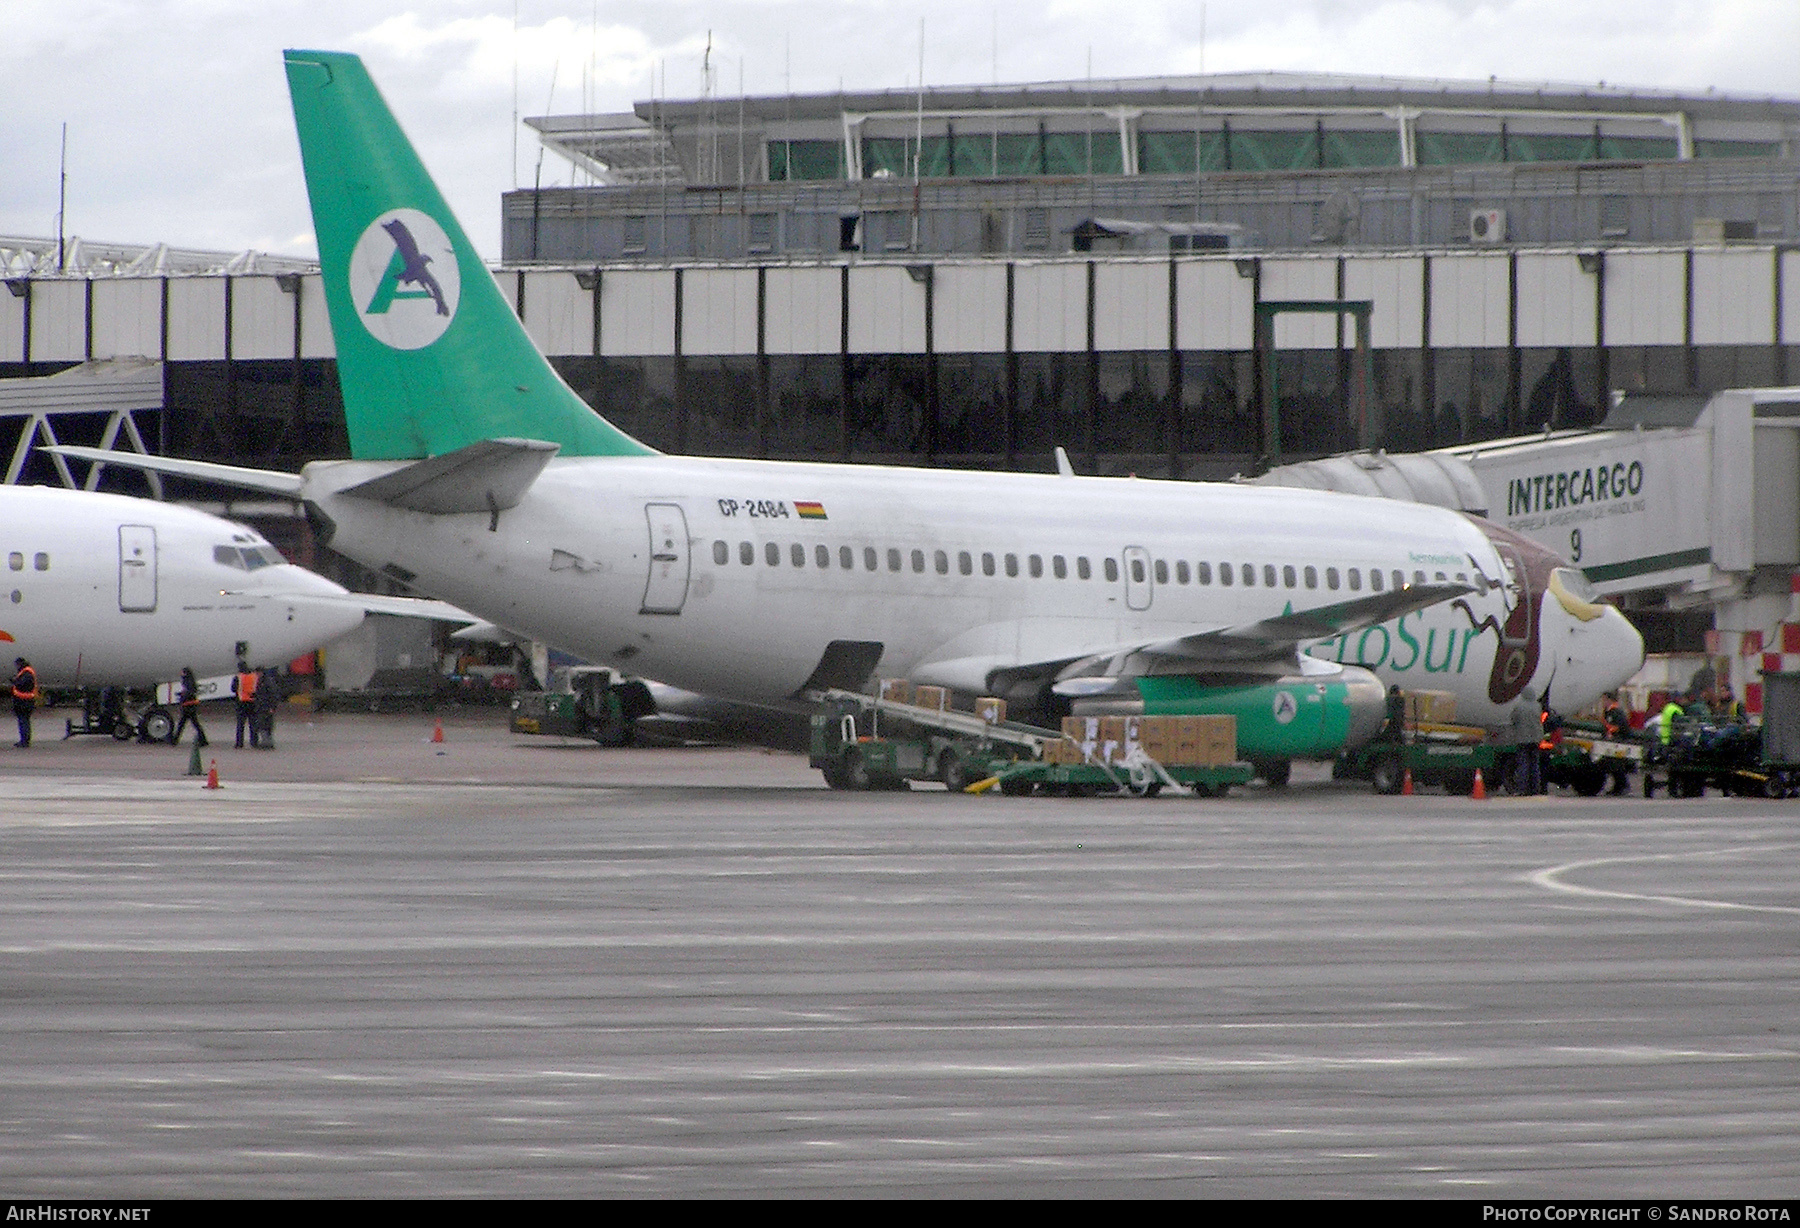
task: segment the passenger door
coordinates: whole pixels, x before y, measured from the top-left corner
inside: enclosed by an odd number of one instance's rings
[[[646,512],[650,546],[647,585],[639,613],[678,615],[683,607],[688,587],[690,564],[687,527],[683,510],[675,504],[651,503],[646,506]]]
[[[154,612],[157,604],[157,555],[155,530],[153,526],[137,525],[121,525],[118,530],[119,548],[119,607],[122,612]]]

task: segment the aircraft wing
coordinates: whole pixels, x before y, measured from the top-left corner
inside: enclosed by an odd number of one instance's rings
[[[1301,643],[1325,638],[1385,622],[1477,590],[1467,583],[1442,582],[1408,586],[1303,611],[1291,612],[1257,622],[1136,646],[1132,651],[1153,656],[1186,659],[1204,663],[1232,663],[1288,656]]]
[[[110,464],[162,474],[212,482],[296,499],[300,497],[303,487],[302,475],[194,460],[71,445],[51,445],[38,449],[51,454],[85,460],[98,464]]]
[[[985,646],[958,639],[907,671],[913,680],[979,693],[1005,694],[1013,685],[1056,679],[1059,693],[1087,693],[1101,682],[1151,675],[1193,675],[1224,680],[1284,673],[1296,668],[1299,645],[1378,624],[1476,590],[1465,583],[1444,582],[1409,586],[1245,624],[1204,629],[1171,638],[1099,645],[1079,633],[1066,637],[1057,635],[1007,636],[1005,627],[989,627]]]

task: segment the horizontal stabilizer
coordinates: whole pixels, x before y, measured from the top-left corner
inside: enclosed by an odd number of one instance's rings
[[[505,438],[480,441],[439,456],[429,458],[344,490],[342,494],[400,508],[433,514],[495,512],[515,507],[549,461],[558,453],[559,444],[526,439]]]
[[[278,591],[248,590],[234,591],[222,590],[220,595],[254,599],[296,605],[320,605],[357,608],[367,613],[423,618],[466,625],[480,622],[474,616],[449,603],[431,599],[349,592],[334,594],[313,592],[287,593]]]
[[[303,483],[302,475],[186,459],[147,455],[133,452],[65,445],[44,446],[38,450],[58,455],[145,471],[209,482],[298,499],[301,495]]]

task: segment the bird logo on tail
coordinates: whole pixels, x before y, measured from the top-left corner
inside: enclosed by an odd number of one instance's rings
[[[460,275],[455,253],[442,227],[422,211],[402,208],[386,212],[367,225],[352,252],[349,269],[350,295],[358,315],[373,338],[394,349],[415,350],[431,344],[447,330],[455,315],[460,295]]]

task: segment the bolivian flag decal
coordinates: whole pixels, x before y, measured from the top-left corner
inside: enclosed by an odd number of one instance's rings
[[[828,517],[822,503],[814,501],[795,501],[795,507],[798,517],[802,519],[819,520],[826,520]]]

